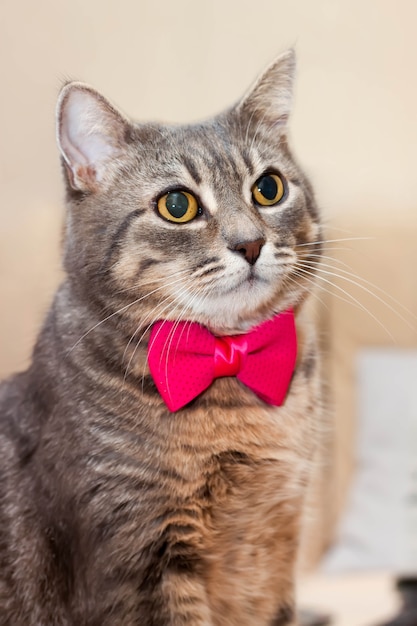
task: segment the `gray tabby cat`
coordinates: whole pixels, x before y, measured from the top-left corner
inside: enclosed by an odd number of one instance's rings
[[[301,514],[315,440],[319,388],[314,334],[306,318],[305,303],[311,289],[311,278],[303,269],[304,261],[319,256],[320,225],[311,187],[290,154],[287,139],[295,56],[291,50],[276,60],[235,107],[203,123],[187,126],[131,123],[97,92],[82,83],[67,83],[60,95],[57,114],[58,138],[67,184],[67,213],[63,255],[66,277],[58,291],[37,342],[30,368],[4,382],[0,390],[0,626],[285,626],[296,623],[293,583]],[[297,364],[283,406],[270,406],[234,377],[221,377],[183,409],[171,414],[158,392],[148,368],[147,349],[151,327],[156,320],[196,321],[218,336],[239,334],[292,307],[295,314],[298,342]]]

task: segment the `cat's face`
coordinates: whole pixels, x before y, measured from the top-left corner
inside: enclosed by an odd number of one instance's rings
[[[286,136],[286,124],[289,113],[293,63],[293,53],[287,53],[271,66],[245,98],[229,111],[202,124],[187,126],[140,125],[129,122],[93,90],[77,83],[68,85],[63,89],[58,108],[59,142],[68,174],[70,207],[66,238],[66,266],[72,280],[87,297],[95,297],[109,313],[124,307],[123,316],[132,327],[144,329],[158,319],[198,321],[219,333],[239,332],[299,303],[312,286],[301,264],[310,254],[318,254],[319,221],[310,186],[289,153]]]

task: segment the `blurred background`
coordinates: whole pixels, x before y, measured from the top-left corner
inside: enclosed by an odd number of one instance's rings
[[[61,274],[59,250],[63,205],[63,186],[55,137],[54,112],[57,93],[64,80],[75,79],[91,83],[134,119],[178,122],[195,121],[217,112],[237,101],[262,69],[280,52],[293,45],[298,55],[298,75],[290,135],[295,153],[313,181],[326,228],[325,257],[319,280],[322,291],[315,296],[324,356],[326,414],[323,420],[323,439],[313,488],[303,550],[303,574],[300,585],[301,600],[333,613],[334,625],[369,626],[395,610],[397,601],[390,587],[393,574],[417,574],[417,408],[413,393],[417,377],[417,339],[414,316],[417,311],[416,187],[417,105],[417,4],[412,0],[224,0],[117,0],[19,0],[0,0],[0,68],[2,88],[0,110],[0,377],[26,367],[33,342]]]

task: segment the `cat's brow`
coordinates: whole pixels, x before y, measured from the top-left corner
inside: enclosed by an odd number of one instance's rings
[[[246,150],[245,150],[243,151],[242,152],[242,157],[245,164],[247,168],[250,175],[253,176],[254,174],[254,167],[252,162]]]
[[[202,181],[202,177],[198,171],[196,165],[187,156],[183,156],[182,158],[183,164],[188,171],[191,177],[197,185],[200,185]]]

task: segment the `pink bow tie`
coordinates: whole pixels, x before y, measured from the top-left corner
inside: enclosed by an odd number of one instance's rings
[[[279,406],[283,403],[295,366],[297,343],[293,310],[289,310],[276,316],[242,335],[216,337],[205,327],[193,322],[181,322],[159,321],[152,326],[148,350],[148,364],[155,383],[168,408],[173,412],[183,407],[209,387],[215,378],[234,375],[264,401],[272,405]]]

